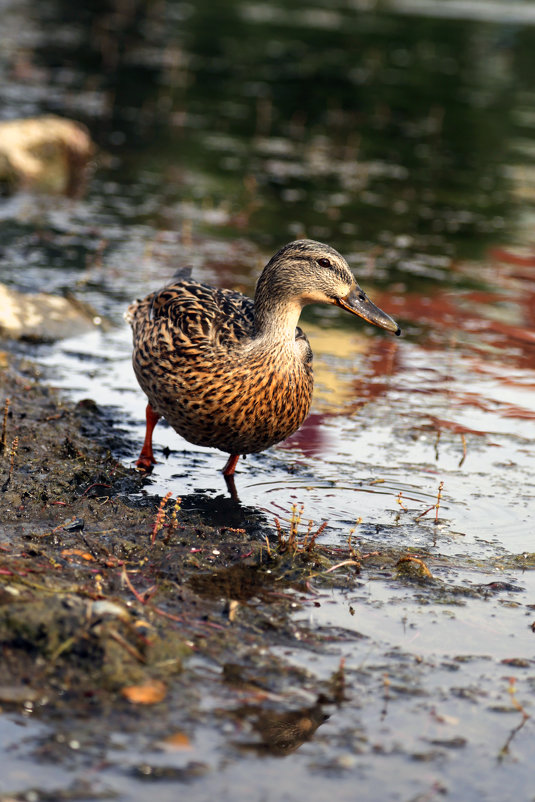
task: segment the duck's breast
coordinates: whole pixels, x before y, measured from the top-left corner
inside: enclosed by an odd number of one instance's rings
[[[268,348],[253,338],[253,301],[239,293],[216,289],[190,281],[184,281],[170,286],[138,303],[132,315],[134,334],[134,368],[139,382],[151,405],[180,434],[191,442],[239,454],[260,451],[286,438],[299,428],[309,412],[313,384],[310,346],[301,330],[297,329],[295,342]]]

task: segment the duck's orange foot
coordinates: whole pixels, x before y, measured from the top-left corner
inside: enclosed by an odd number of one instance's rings
[[[141,453],[139,457],[136,462],[136,469],[142,472],[149,473],[153,471],[153,467],[156,463],[156,461],[152,455],[148,455]]]

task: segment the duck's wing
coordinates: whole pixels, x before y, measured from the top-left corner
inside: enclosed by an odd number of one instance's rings
[[[151,332],[158,336],[163,334],[168,343],[172,341],[175,348],[181,349],[193,345],[229,347],[253,334],[253,300],[237,292],[224,289],[219,289],[185,278],[171,283],[143,300],[135,302],[128,308],[127,317],[134,330],[134,338],[151,336]]]

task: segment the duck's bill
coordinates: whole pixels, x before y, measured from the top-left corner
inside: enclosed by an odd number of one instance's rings
[[[392,332],[399,336],[401,334],[401,330],[398,325],[391,317],[370,301],[370,300],[357,284],[344,298],[340,298],[336,300],[337,305],[346,310],[362,318],[368,322],[379,327]]]

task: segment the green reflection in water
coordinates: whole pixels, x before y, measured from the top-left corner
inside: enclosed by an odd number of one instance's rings
[[[82,10],[60,0],[34,12],[43,16],[50,33],[59,27],[70,36],[48,38],[37,48],[40,60],[74,89],[102,97],[98,108],[85,107],[85,118],[104,146],[120,156],[120,180],[124,191],[126,170],[133,185],[144,188],[152,203],[133,197],[123,210],[124,222],[141,221],[157,227],[179,228],[184,216],[194,215],[198,230],[230,237],[245,233],[268,251],[299,234],[327,240],[364,263],[364,255],[376,246],[374,277],[378,282],[403,278],[406,284],[456,280],[449,273],[450,258],[479,258],[492,242],[510,238],[519,207],[506,168],[519,157],[511,152],[519,137],[533,136],[533,123],[520,114],[533,85],[535,29],[473,21],[397,15],[384,10],[361,11],[340,1],[325,8],[323,4],[303,1],[251,3],[240,0],[169,2],[157,7],[139,4],[136,11],[122,13],[113,3],[83,4]],[[47,100],[52,109],[75,117],[73,106],[72,96],[61,92]],[[522,163],[533,160],[523,152]]]

